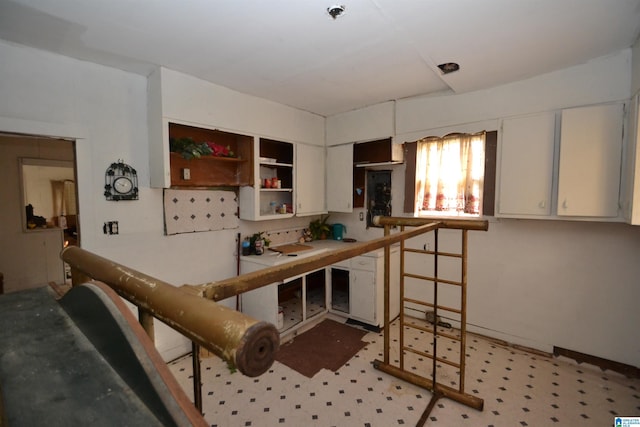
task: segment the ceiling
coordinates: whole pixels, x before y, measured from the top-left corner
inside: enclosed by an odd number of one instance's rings
[[[640,0],[230,0],[1,0],[0,5],[0,39],[144,75],[160,65],[242,92],[322,115],[327,116],[386,101],[438,93],[460,93],[488,88],[583,63],[630,47],[640,34]],[[461,70],[444,76],[436,65],[456,61]],[[345,13],[334,21],[327,12],[327,7],[344,4]]]

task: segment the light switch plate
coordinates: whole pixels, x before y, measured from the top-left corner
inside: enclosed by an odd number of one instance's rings
[[[109,235],[115,235],[119,234],[119,226],[118,221],[109,221],[104,223],[103,228],[103,233]]]

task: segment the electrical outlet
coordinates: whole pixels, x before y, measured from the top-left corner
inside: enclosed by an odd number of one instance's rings
[[[359,214],[359,220],[362,221],[364,220],[364,214],[365,213],[361,212]]]
[[[189,168],[183,168],[182,171],[182,179],[185,180],[189,180],[191,179],[190,170]]]
[[[118,221],[108,221],[103,224],[103,233],[109,235],[115,235],[119,234],[119,226]]]

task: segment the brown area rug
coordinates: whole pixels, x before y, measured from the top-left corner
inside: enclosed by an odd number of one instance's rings
[[[357,353],[361,349],[367,345],[361,339],[368,332],[331,320],[326,319],[311,329],[296,337],[291,341],[281,346],[276,355],[275,359],[302,374],[310,378],[323,368],[331,370],[335,372]]]

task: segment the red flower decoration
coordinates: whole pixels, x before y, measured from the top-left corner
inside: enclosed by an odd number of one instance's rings
[[[214,156],[223,157],[228,157],[233,156],[233,154],[230,150],[229,146],[226,147],[214,142],[206,142],[207,145],[211,148],[213,157]]]

